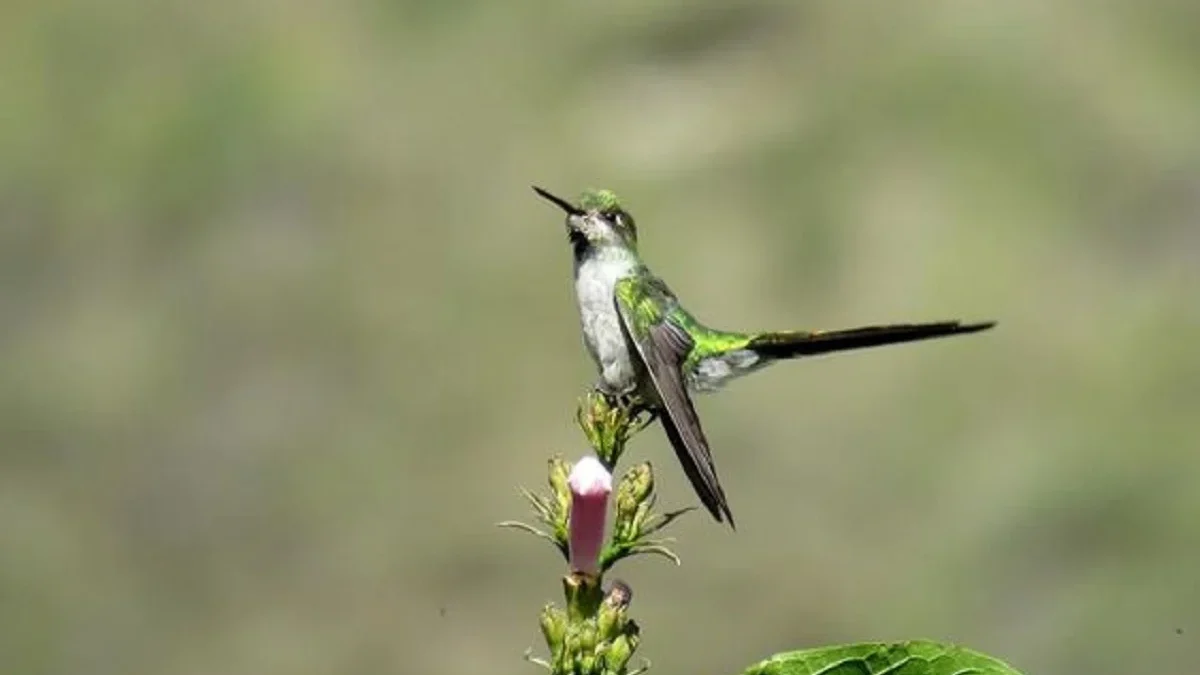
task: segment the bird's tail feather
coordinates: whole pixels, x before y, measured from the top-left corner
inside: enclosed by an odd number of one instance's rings
[[[957,321],[946,321],[929,323],[884,325],[829,331],[790,331],[761,333],[752,337],[746,347],[766,359],[784,359],[936,338],[979,332],[993,327],[995,322],[964,324]]]

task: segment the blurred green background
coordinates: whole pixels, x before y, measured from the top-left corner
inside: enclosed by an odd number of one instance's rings
[[[951,318],[1000,320],[989,334],[783,365],[698,402],[740,527],[735,535],[696,514],[675,527],[683,568],[640,558],[622,568],[656,673],[729,674],[776,651],[833,642],[926,637],[964,642],[1034,673],[1197,673],[1200,664],[1200,356],[1200,4],[1184,2],[631,2],[111,2],[10,0],[0,8],[0,429],[0,670],[15,675],[533,673],[520,654],[540,642],[535,614],[558,595],[563,563],[543,544],[492,525],[526,513],[516,485],[541,486],[547,456],[584,452],[572,410],[594,375],[578,336],[561,215],[528,191],[530,182],[570,195],[589,185],[615,188],[640,222],[643,254],[703,320],[731,328],[844,327],[872,322]],[[651,430],[633,448],[660,468],[664,506],[694,502],[661,431]]]

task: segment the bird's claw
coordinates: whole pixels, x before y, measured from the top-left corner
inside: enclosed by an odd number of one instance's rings
[[[631,411],[631,416],[635,421],[634,434],[648,427],[658,419],[658,415],[657,411],[650,407],[639,403]]]
[[[597,394],[603,397],[608,404],[613,407],[618,407],[628,410],[632,409],[637,403],[636,388],[631,388],[625,391],[616,391],[611,389],[601,382],[597,382],[593,387],[593,391]]]
[[[637,433],[649,426],[658,419],[658,412],[654,407],[648,404],[640,397],[633,394],[624,394],[619,400],[618,404],[624,408],[633,424],[632,433]]]
[[[614,391],[605,386],[603,382],[597,382],[593,387],[593,391],[603,397],[609,405],[626,411],[629,417],[634,423],[631,433],[636,433],[646,428],[658,419],[658,414],[654,407],[647,404],[634,387],[624,391]]]

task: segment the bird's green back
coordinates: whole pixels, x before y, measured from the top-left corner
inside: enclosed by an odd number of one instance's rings
[[[622,280],[616,286],[617,301],[629,309],[633,320],[631,331],[635,339],[641,339],[651,327],[663,321],[669,321],[689,336],[692,345],[684,365],[687,370],[701,360],[745,347],[752,337],[742,333],[721,331],[706,326],[683,307],[664,281],[642,266],[637,274]]]

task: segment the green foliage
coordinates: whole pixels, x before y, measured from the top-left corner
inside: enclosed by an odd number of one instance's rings
[[[885,643],[867,643],[824,647],[781,653],[774,656],[745,670],[743,675],[1021,675],[1018,671],[992,657],[958,646],[921,640],[905,642]]]

